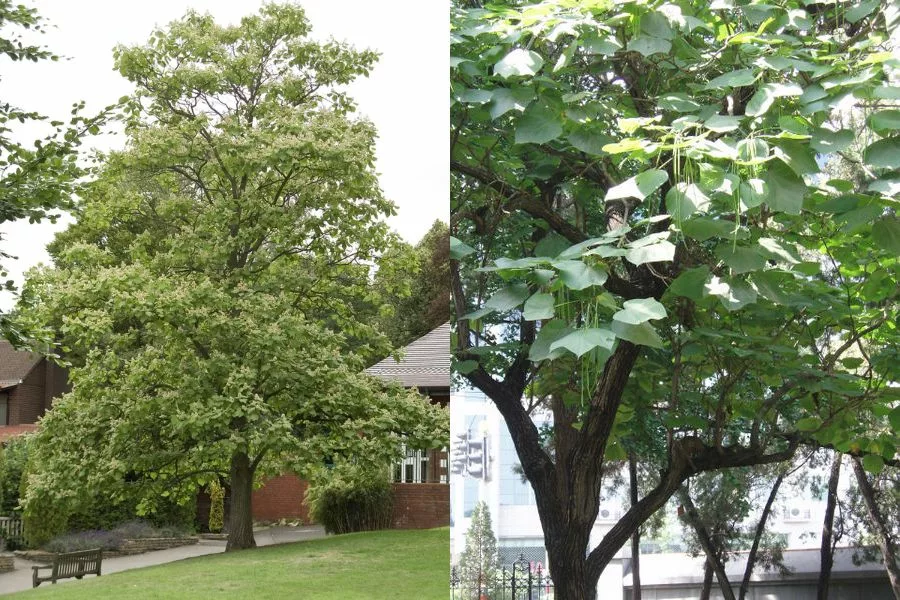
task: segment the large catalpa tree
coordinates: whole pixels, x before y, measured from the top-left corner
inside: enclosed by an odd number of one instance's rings
[[[353,316],[368,291],[370,266],[391,235],[381,220],[394,206],[381,195],[373,168],[374,130],[370,123],[352,116],[353,104],[340,87],[369,72],[377,56],[339,43],[312,41],[302,8],[267,4],[260,13],[226,28],[195,12],[152,35],[147,45],[116,49],[116,66],[136,87],[127,118],[128,148],[107,157],[100,177],[86,188],[76,210],[77,222],[51,245],[55,268],[31,275],[20,306],[21,325],[32,330],[48,327],[72,366],[72,389],[42,421],[36,440],[24,506],[30,517],[65,514],[98,496],[110,502],[139,500],[148,511],[159,497],[189,498],[203,482],[222,476],[231,490],[228,550],[252,546],[251,493],[255,478],[288,469],[302,475],[319,469],[326,460],[352,460],[381,469],[402,445],[434,447],[447,443],[448,415],[412,392],[386,387],[361,373],[366,361],[391,350],[384,336]]]
[[[900,226],[896,213],[900,151],[898,92],[892,83],[898,62],[889,37],[898,24],[897,8],[886,2],[767,3],[721,0],[706,3],[554,0],[534,4],[514,3],[457,6],[452,13],[451,53],[452,289],[456,315],[456,363],[458,372],[492,399],[503,416],[535,495],[558,598],[595,598],[598,576],[632,534],[696,472],[784,461],[802,444],[823,445],[857,455],[872,472],[895,460],[900,411],[888,382],[897,380],[897,278]],[[648,492],[598,541],[591,543],[605,469],[632,448],[662,447],[667,459]],[[819,172],[826,157],[839,152],[862,163],[859,180],[828,179]],[[838,115],[854,106],[864,115],[865,126],[854,130],[835,127]],[[554,417],[549,435],[535,427],[529,409],[548,408]]]

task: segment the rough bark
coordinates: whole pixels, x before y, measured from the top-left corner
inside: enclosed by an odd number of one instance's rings
[[[250,459],[246,452],[238,451],[232,455],[230,470],[231,500],[226,551],[254,548],[256,545],[253,533],[252,508],[252,500],[253,472]]]
[[[839,480],[842,457],[842,453],[836,453],[830,470],[826,502],[826,507],[821,539],[820,556],[820,570],[817,588],[817,600],[827,600],[829,593],[830,579],[832,570],[834,549],[833,538],[834,516],[837,500],[837,489]]]
[[[702,584],[701,593],[699,597],[700,600],[710,600],[714,573],[711,563],[707,559],[704,563],[704,579]]]
[[[753,541],[749,552],[745,569],[739,592],[739,600],[744,600],[749,589],[750,582],[756,562],[761,539],[765,531],[772,507],[777,496],[780,486],[784,479],[785,475],[782,471],[778,476],[775,481],[765,504],[756,528]]]
[[[854,457],[852,463],[857,482],[867,510],[873,530],[876,535],[895,598],[900,599],[900,566],[897,553],[896,545],[891,536],[875,497],[875,491],[864,470],[859,459]]]
[[[632,569],[633,591],[632,600],[642,600],[640,573],[640,530],[638,527],[632,536]],[[633,452],[629,456],[630,503],[632,507],[638,503],[637,460]]]

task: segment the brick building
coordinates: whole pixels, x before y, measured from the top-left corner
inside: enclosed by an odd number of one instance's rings
[[[17,350],[5,340],[0,340],[0,441],[35,429],[37,422],[52,405],[53,400],[70,389],[66,370],[37,354]]]
[[[394,465],[392,474],[394,495],[393,527],[398,528],[428,528],[450,525],[449,486],[446,449],[433,449],[426,451],[408,451],[405,457]],[[408,388],[414,388],[437,404],[447,407],[450,399],[450,326],[447,322],[405,347],[400,361],[388,357],[371,367],[365,372],[388,381],[396,381]],[[307,483],[292,475],[285,474],[269,480],[253,493],[253,517],[258,520],[275,520],[283,518],[294,518],[309,522],[308,511],[303,501]]]

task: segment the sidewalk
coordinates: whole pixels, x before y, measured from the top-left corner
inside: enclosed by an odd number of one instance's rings
[[[104,558],[102,564],[102,575],[138,568],[162,564],[205,555],[225,552],[226,540],[201,540],[197,544],[127,556]],[[324,530],[319,526],[297,527],[275,526],[254,530],[254,536],[258,547],[325,537]],[[32,589],[32,566],[40,564],[16,557],[14,571],[0,575],[0,595]],[[58,584],[73,582],[78,580],[72,578],[61,580]],[[87,576],[84,580],[92,580],[93,576]],[[44,583],[41,587],[53,584]]]

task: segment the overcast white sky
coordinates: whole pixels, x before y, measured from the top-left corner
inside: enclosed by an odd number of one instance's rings
[[[416,243],[436,219],[449,220],[449,167],[447,129],[449,106],[447,101],[448,3],[437,0],[388,0],[380,3],[361,0],[296,0],[306,11],[316,38],[334,38],[379,51],[383,57],[368,79],[357,82],[349,89],[359,106],[359,112],[370,118],[378,128],[377,165],[384,193],[398,205],[398,214],[388,222],[407,241]],[[181,17],[188,8],[211,13],[221,23],[238,21],[242,16],[256,12],[263,2],[256,0],[153,0],[149,2],[128,2],[109,0],[45,0],[25,3],[38,8],[54,27],[37,40],[70,60],[21,64],[0,60],[0,100],[62,120],[68,117],[73,102],[85,100],[88,115],[132,91],[129,83],[112,69],[112,47],[117,44],[143,44],[154,27]],[[21,283],[23,271],[48,258],[44,246],[67,221],[63,219],[58,225],[17,223],[0,226],[2,250],[19,257],[17,261],[5,260],[13,279]],[[91,144],[105,149],[123,144],[122,137],[108,137]],[[0,311],[8,310],[15,300],[7,292],[0,292]]]

